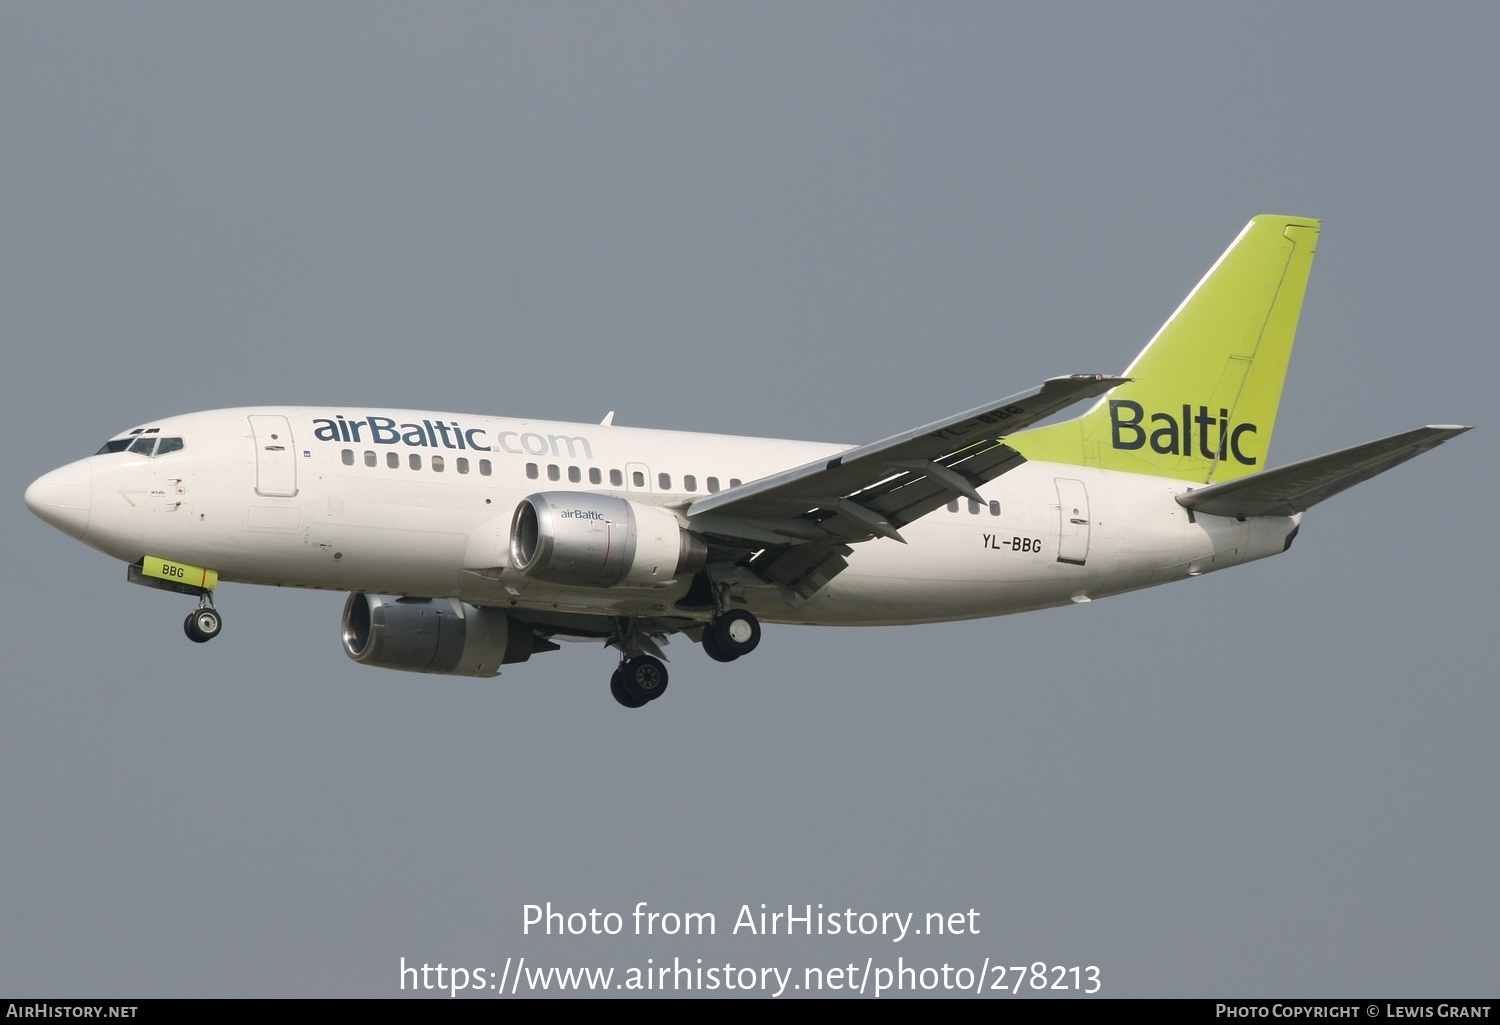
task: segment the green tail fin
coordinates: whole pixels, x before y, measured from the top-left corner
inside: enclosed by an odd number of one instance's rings
[[[1082,465],[1203,482],[1232,480],[1264,469],[1320,225],[1316,219],[1261,214],[1250,222],[1127,369],[1131,381],[1112,390],[1084,415],[1074,420],[1018,434],[1006,441],[1028,459]]]

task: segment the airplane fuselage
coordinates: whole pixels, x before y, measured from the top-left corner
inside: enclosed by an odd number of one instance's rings
[[[508,567],[507,547],[516,505],[538,491],[615,495],[642,504],[680,508],[693,498],[848,450],[840,445],[428,412],[268,406],[187,414],[152,422],[132,437],[182,438],[181,447],[152,457],[123,450],[90,457],[45,477],[88,490],[80,540],[128,563],[148,555],[216,569],[223,581],[460,599],[476,605],[612,616],[675,616],[691,580],[666,578],[646,586],[584,587],[538,581]],[[788,602],[774,586],[743,586],[744,605],[767,622],[838,625],[884,625],[980,618],[1060,605],[1159,584],[1281,552],[1300,517],[1233,518],[1190,514],[1173,499],[1193,486],[1181,480],[1033,461],[982,487],[983,503],[961,498],[903,528],[906,544],[880,537],[855,547],[847,569],[809,599]]]

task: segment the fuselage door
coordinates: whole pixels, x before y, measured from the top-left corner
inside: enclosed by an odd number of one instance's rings
[[[255,442],[257,467],[256,494],[271,497],[294,497],[298,491],[296,477],[295,446],[288,419],[279,415],[250,415],[249,419]]]
[[[1082,481],[1057,477],[1055,481],[1059,502],[1060,529],[1057,562],[1081,565],[1086,563],[1090,542],[1090,519],[1087,492]]]

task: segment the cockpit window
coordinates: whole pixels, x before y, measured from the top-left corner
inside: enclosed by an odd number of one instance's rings
[[[184,440],[179,437],[159,438],[136,435],[138,436],[109,440],[94,454],[101,455],[128,451],[133,454],[149,457],[158,457],[185,449]]]

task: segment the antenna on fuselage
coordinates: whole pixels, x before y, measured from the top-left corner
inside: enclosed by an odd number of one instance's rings
[[[610,410],[600,422],[601,425],[607,426],[612,425],[615,414],[615,410]]]

